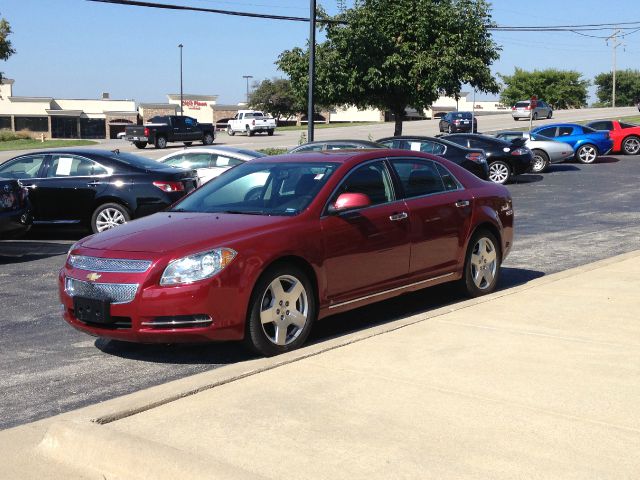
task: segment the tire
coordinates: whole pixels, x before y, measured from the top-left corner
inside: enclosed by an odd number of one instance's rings
[[[575,154],[575,159],[579,162],[585,164],[591,164],[595,162],[598,156],[598,150],[594,145],[590,144],[585,144],[578,148]]]
[[[501,247],[495,236],[490,232],[486,230],[478,230],[472,236],[466,252],[463,275],[460,284],[464,292],[472,298],[488,294],[494,291],[499,279],[501,267]]]
[[[508,163],[500,160],[489,163],[489,180],[495,183],[502,184],[506,184],[510,179],[512,175],[512,170]]]
[[[147,142],[134,142],[135,147],[139,149],[143,149],[146,148],[147,144]]]
[[[274,130],[270,129],[270,131],[269,129],[267,133],[268,135],[269,136],[273,136],[274,134]]]
[[[155,144],[155,148],[159,149],[163,149],[166,148],[167,144],[167,140],[166,137],[162,136],[158,136],[156,139]]]
[[[184,145],[187,146],[187,147],[192,145],[192,142],[183,142]]]
[[[636,136],[629,136],[623,140],[622,145],[622,151],[627,155],[637,155],[640,151],[640,138]]]
[[[251,131],[250,127],[248,125],[246,128],[246,132],[249,137],[255,136],[254,135],[255,132]]]
[[[284,264],[269,269],[260,277],[253,290],[250,302],[245,335],[245,342],[249,348],[265,356],[273,356],[299,348],[306,341],[317,315],[317,305],[312,283],[304,272],[296,266]]]
[[[210,133],[206,133],[203,137],[203,142],[202,140],[203,145],[212,145],[214,142],[214,136]]]
[[[123,206],[117,203],[106,203],[97,207],[91,218],[91,228],[93,233],[97,233],[114,228],[127,222],[131,219],[131,217],[127,209]]]
[[[233,136],[235,135],[235,131],[230,127],[232,126],[228,126],[226,131],[229,136]]]
[[[448,125],[447,129],[447,133],[451,134],[453,133],[453,129],[451,125]]]
[[[550,162],[547,153],[543,151],[538,149],[532,150],[533,156],[533,160],[531,170],[532,173],[541,173],[545,171],[548,167]]]
[[[553,111],[551,110],[549,110],[549,112],[547,116],[547,119],[551,119],[553,114]]]
[[[537,112],[534,112],[533,115],[533,119],[535,122],[538,118],[538,116]]]

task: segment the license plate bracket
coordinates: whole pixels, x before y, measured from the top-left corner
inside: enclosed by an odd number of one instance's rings
[[[77,319],[85,323],[107,324],[112,323],[110,312],[110,301],[76,296],[73,298],[74,312]]]

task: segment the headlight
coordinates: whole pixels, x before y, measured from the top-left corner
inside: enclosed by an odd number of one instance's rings
[[[70,257],[72,257],[71,252],[78,246],[80,242],[74,242],[70,247],[67,253],[66,261],[68,262],[70,261]]]
[[[228,248],[219,248],[213,250],[184,257],[173,261],[169,263],[164,272],[160,281],[161,286],[191,283],[211,277],[225,268],[235,257],[237,253],[233,250]]]

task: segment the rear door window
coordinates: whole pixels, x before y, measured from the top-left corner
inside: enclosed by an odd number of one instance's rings
[[[446,188],[438,170],[435,162],[418,159],[402,159],[392,161],[392,165],[400,180],[403,189],[405,193],[405,198],[410,198],[434,194],[444,192]]]
[[[94,161],[80,156],[60,154],[52,156],[52,160],[47,173],[47,177],[80,177],[102,175],[110,173],[106,168]]]

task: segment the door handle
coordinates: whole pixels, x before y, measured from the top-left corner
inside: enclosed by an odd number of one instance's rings
[[[100,184],[100,182],[96,181],[91,182],[87,183],[88,186],[96,186]]]
[[[455,203],[455,205],[456,207],[461,208],[466,207],[470,205],[470,202],[467,200],[460,200]]]
[[[405,219],[409,216],[408,215],[406,212],[402,212],[391,215],[389,218],[392,221],[397,221]]]
[[[26,184],[22,182],[20,182],[23,187],[29,189],[35,189],[36,187],[36,185],[34,184]]]

